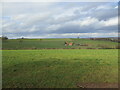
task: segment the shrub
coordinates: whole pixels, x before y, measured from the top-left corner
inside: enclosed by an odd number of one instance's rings
[[[2,36],[2,40],[7,40],[9,38],[6,36]]]

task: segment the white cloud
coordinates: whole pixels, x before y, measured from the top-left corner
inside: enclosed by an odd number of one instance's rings
[[[117,9],[118,7],[119,6],[114,7]]]
[[[14,3],[8,4],[8,3],[4,5],[4,10],[3,29],[3,34],[7,34],[8,35],[12,33],[14,37],[14,33],[26,35],[27,36],[31,34],[34,36],[38,34],[40,35],[44,34],[48,35],[46,37],[53,34],[53,36],[56,34],[60,34],[64,36],[67,34],[71,36],[76,33],[98,33],[105,32],[109,33],[114,32],[115,34],[118,22],[117,13],[108,17],[105,15],[112,13],[113,9],[111,8],[114,7],[111,3],[106,5],[106,3],[94,3],[94,5],[91,3],[84,3],[79,5],[79,3],[71,3],[74,4],[72,7],[66,5],[66,3],[24,3],[18,4]],[[115,10],[114,8],[114,12],[117,12],[116,8]],[[110,13],[106,13],[106,11],[110,11]],[[98,14],[99,14],[98,17],[96,17],[97,15]],[[112,35],[114,34],[109,34]]]
[[[38,31],[36,30],[36,26],[34,26],[30,28],[29,31],[30,32]]]
[[[26,36],[23,35],[19,36],[11,34],[10,33],[8,37],[10,38],[14,38],[12,37],[17,38],[23,37],[28,38],[78,38],[76,37],[85,38],[98,37],[112,37],[110,36],[114,37],[118,37],[118,33],[113,33],[115,32],[111,33],[73,33],[59,34],[49,34],[37,35],[33,34],[25,35]]]
[[[23,14],[18,15],[14,16],[11,18],[14,20],[19,20],[27,18],[27,15]]]
[[[93,24],[99,21],[95,18],[87,17],[87,18],[83,20],[80,24],[80,26],[87,26],[91,24]]]
[[[102,22],[106,25],[104,26],[111,26],[118,25],[118,17],[116,17],[112,18],[108,19],[110,20],[104,21]]]
[[[59,24],[56,25],[52,25],[48,26],[45,30],[49,30],[48,31],[52,30],[56,30],[62,26]]]

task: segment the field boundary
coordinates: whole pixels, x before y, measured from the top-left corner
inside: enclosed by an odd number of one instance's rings
[[[49,50],[54,49],[52,50],[57,49],[55,50],[60,49],[118,49],[116,48],[39,48],[35,49],[33,48],[29,48],[17,49],[8,49],[4,48],[6,49],[0,49],[1,50],[42,50],[46,49]]]

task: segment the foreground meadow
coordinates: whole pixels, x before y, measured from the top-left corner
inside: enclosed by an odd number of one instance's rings
[[[54,50],[4,50],[2,51],[3,55],[3,61],[2,59],[3,69],[3,80],[2,85],[3,83],[3,88],[52,88],[74,88],[89,87],[108,87],[112,88],[113,87],[117,87],[118,79],[118,50],[116,49],[100,49],[96,50],[90,49],[73,49],[67,50],[58,49]],[[95,84],[92,86],[90,83]]]

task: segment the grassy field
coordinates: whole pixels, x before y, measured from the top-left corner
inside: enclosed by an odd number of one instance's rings
[[[3,83],[3,88],[15,88],[19,87],[20,88],[75,88],[83,86],[84,87],[86,87],[80,83],[105,83],[112,84],[108,87],[114,87],[113,83],[114,84],[118,84],[118,49],[100,49],[96,50],[90,49],[79,49],[73,50],[75,49],[65,50],[60,50],[55,49],[57,50],[4,50],[2,51],[3,55],[3,61],[2,59],[3,69],[3,80],[2,85]],[[20,42],[9,42],[9,41],[6,43],[11,43],[9,47],[14,49],[13,44],[14,43],[18,43]],[[30,44],[30,48],[32,45],[31,41],[26,41],[29,42],[24,45]],[[94,43],[90,41],[85,40],[84,42],[90,43]],[[38,41],[40,45],[42,46],[41,41]],[[55,42],[60,42],[62,44],[63,41],[57,41]],[[45,46],[45,43],[49,43],[44,41],[43,41]],[[110,43],[112,44],[110,45],[115,44],[110,42]],[[95,43],[100,43],[98,42],[93,42]],[[33,41],[34,43],[35,45],[35,41]],[[37,39],[36,42],[37,44]]]
[[[105,41],[94,40],[84,39],[73,39],[67,38],[69,39],[22,39],[24,40],[20,39],[10,40],[6,40],[2,42],[2,47],[3,45],[2,49],[37,49],[52,48],[79,48],[83,49],[90,48],[103,48],[101,49],[108,48],[113,48],[113,49],[117,47],[118,43],[117,42]],[[65,41],[72,42],[76,44],[86,44],[89,46],[80,46],[76,45],[70,46],[66,46],[64,45]]]

